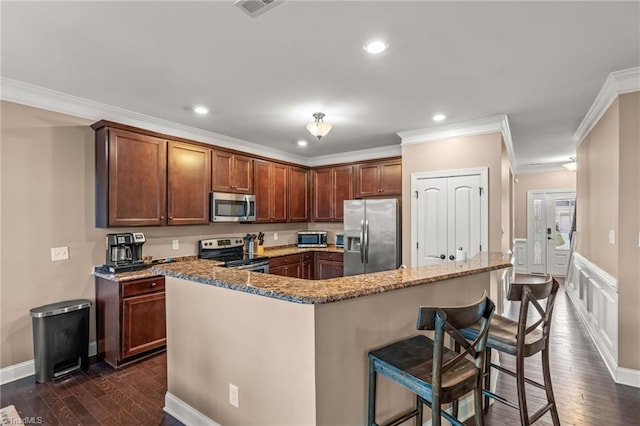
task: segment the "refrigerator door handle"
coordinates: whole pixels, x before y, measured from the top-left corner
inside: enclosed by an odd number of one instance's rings
[[[364,231],[365,237],[365,241],[366,241],[364,250],[365,256],[365,263],[368,263],[369,261],[369,222],[367,219],[365,222],[365,233]]]
[[[364,231],[364,220],[361,220],[360,229],[360,245],[359,250],[360,248],[360,253],[361,263],[365,264],[364,253],[364,246],[365,242]]]

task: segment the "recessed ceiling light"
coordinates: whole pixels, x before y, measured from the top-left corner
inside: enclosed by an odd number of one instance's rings
[[[435,121],[441,121],[447,118],[446,117],[444,114],[436,114],[431,118]]]
[[[203,115],[207,114],[209,111],[210,110],[206,107],[202,106],[195,106],[194,108],[193,106],[193,111],[198,114]]]
[[[297,142],[298,146],[303,147],[307,146],[307,141],[303,140],[300,140]]]
[[[373,40],[375,41],[368,42],[364,47],[364,49],[368,52],[372,54],[378,54],[384,51],[388,48],[388,46],[384,41],[378,40]]]

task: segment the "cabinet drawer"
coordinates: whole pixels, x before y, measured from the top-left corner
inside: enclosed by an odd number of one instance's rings
[[[339,252],[317,252],[318,254],[318,260],[327,260],[341,262],[343,261],[343,253]]]
[[[277,257],[269,259],[269,268],[273,268],[286,265],[289,265],[302,262],[302,254],[296,254],[294,255],[290,255]]]
[[[155,277],[131,281],[123,282],[121,283],[122,287],[122,297],[126,297],[143,294],[165,290],[165,280],[163,276]]]
[[[313,252],[306,252],[302,254],[302,261],[309,261],[313,260]]]

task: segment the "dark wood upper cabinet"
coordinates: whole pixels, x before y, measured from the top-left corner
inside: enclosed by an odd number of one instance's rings
[[[252,158],[222,151],[212,150],[212,191],[253,194],[253,173],[254,171]]]
[[[165,223],[166,201],[166,141],[163,139],[104,126],[96,129],[96,227],[161,225]]]
[[[310,215],[310,173],[309,169],[294,167],[290,167],[289,172],[289,213],[288,218],[289,222],[308,222]]]
[[[365,163],[356,165],[355,170],[356,181],[355,188],[355,198],[365,197],[393,195],[400,195],[402,192],[402,166],[401,159],[395,159],[386,161]]]
[[[168,225],[209,224],[209,198],[211,169],[210,165],[211,159],[211,150],[197,145],[170,141],[168,145],[167,198]]]
[[[353,199],[353,167],[351,165],[334,167],[318,168],[313,171],[313,220],[319,222],[326,222],[343,221],[343,200]]]
[[[254,191],[256,198],[256,223],[274,222],[278,222],[282,223],[287,222],[288,208],[288,172],[289,166],[262,160],[254,160],[254,174],[255,180]]]

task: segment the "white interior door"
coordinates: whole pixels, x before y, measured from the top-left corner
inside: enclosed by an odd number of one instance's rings
[[[416,225],[418,259],[417,266],[423,266],[455,259],[457,247],[467,251],[467,256],[472,257],[480,251],[481,243],[481,210],[480,175],[459,176],[418,179],[416,183],[417,221]]]
[[[442,262],[443,256],[446,260],[448,240],[447,242],[448,224],[447,213],[448,209],[447,178],[431,178],[427,179],[419,179],[417,185],[417,202],[418,206],[417,225],[417,236],[418,266],[427,265]]]
[[[569,238],[575,206],[575,191],[528,191],[528,231],[529,273],[549,274],[563,276],[566,272],[569,255],[570,243]]]

